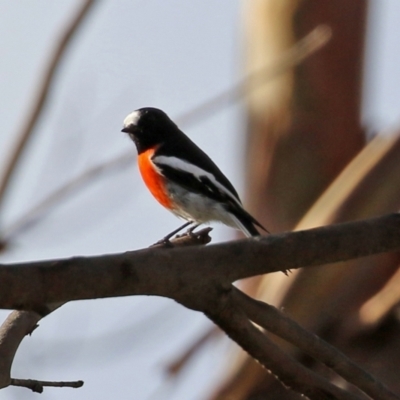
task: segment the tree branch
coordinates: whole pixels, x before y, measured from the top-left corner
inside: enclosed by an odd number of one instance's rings
[[[41,381],[13,379],[10,374],[14,358],[20,344],[26,335],[31,334],[36,327],[42,316],[36,312],[28,311],[13,311],[2,324],[0,328],[0,389],[10,385],[27,387],[35,391],[43,386],[61,386],[55,385],[45,384]],[[190,235],[183,235],[177,238],[171,239],[170,243],[174,247],[194,245],[203,245],[209,243],[211,239],[209,233],[212,228],[205,228]],[[62,302],[50,304],[46,306],[46,315],[54,311],[66,303]],[[156,247],[166,247],[168,246],[160,244]],[[81,387],[79,386],[71,386],[72,387]],[[16,384],[17,381],[21,384]]]
[[[242,240],[204,247],[194,247],[166,249],[148,249],[117,254],[33,262],[10,265],[0,265],[0,280],[2,287],[0,294],[0,308],[38,310],[39,305],[82,299],[90,299],[134,295],[154,295],[173,298],[191,308],[201,311],[205,294],[208,290],[217,287],[229,288],[232,282],[244,278],[266,273],[343,261],[359,257],[400,249],[400,215],[396,213],[377,218],[317,228],[305,231],[291,232],[250,240]]]
[[[3,201],[13,174],[24,150],[35,129],[37,123],[45,107],[51,88],[54,83],[56,74],[68,47],[85,18],[89,13],[92,7],[96,2],[93,0],[84,0],[80,8],[65,31],[58,44],[50,60],[46,71],[38,94],[31,111],[26,121],[26,125],[22,129],[18,137],[17,143],[11,158],[5,168],[4,175],[0,182],[0,206]]]
[[[199,105],[177,119],[179,124],[193,123],[195,121],[203,121],[205,117],[210,117],[227,105],[242,98],[283,73],[300,64],[306,59],[324,47],[330,41],[332,34],[332,29],[327,25],[320,24],[286,51],[281,54],[274,62],[268,64],[250,73],[234,86]]]
[[[373,399],[390,400],[398,399],[399,398],[380,382],[361,368],[342,353],[332,346],[317,336],[307,331],[295,322],[274,307],[260,301],[253,299],[234,287],[233,290],[233,295],[236,306],[242,309],[248,318],[261,327],[293,344],[315,359],[322,362],[349,382],[352,383],[367,394]]]
[[[313,229],[300,232],[292,232],[260,238],[226,243],[208,247],[154,248],[121,254],[87,257],[0,266],[0,280],[2,287],[0,294],[0,307],[9,307],[46,312],[69,300],[132,295],[156,295],[168,297],[191,309],[202,311],[253,357],[279,377],[284,384],[312,399],[354,399],[359,398],[334,386],[325,379],[310,371],[272,344],[263,333],[250,322],[248,317],[264,326],[268,323],[245,297],[239,296],[240,307],[236,308],[238,294],[232,291],[231,283],[236,279],[253,276],[257,274],[345,260],[400,248],[400,214],[392,214],[383,217]],[[375,393],[384,387],[373,380],[370,384],[360,382],[366,392]],[[327,361],[328,355],[321,357],[330,365],[336,366],[342,359],[332,352],[333,359]],[[271,324],[271,330],[278,332],[283,321],[275,316],[276,324]],[[290,340],[293,336],[289,330],[280,335]],[[348,374],[342,366],[337,368],[344,374]],[[396,395],[379,398],[394,399]],[[37,317],[30,322],[36,325]],[[208,235],[209,230],[205,229],[203,234]],[[247,318],[241,307],[249,314]],[[14,344],[14,353],[18,346]],[[362,378],[369,379],[367,374]]]
[[[62,387],[79,388],[83,386],[84,382],[82,381],[69,381],[65,382],[61,381],[43,381],[27,379],[16,379],[12,378],[10,385],[15,386],[24,387],[30,389],[34,392],[41,393],[43,392],[44,387]]]
[[[205,311],[205,314],[222,329],[226,332],[229,337],[237,343],[279,380],[284,386],[288,387],[310,399],[321,400],[329,400],[336,399],[350,400],[361,399],[357,396],[349,393],[335,386],[319,375],[303,366],[297,361],[282,351],[274,344],[257,328],[251,323],[241,309],[234,306],[233,294],[230,290],[225,296],[222,292],[218,298],[218,304],[214,304]]]
[[[106,173],[110,174],[123,169],[129,164],[133,162],[132,152],[130,151],[110,160],[89,168],[84,172],[63,185],[56,189],[45,198],[8,226],[4,228],[1,233],[1,240],[6,245],[12,241],[18,234],[34,227],[55,208],[75,195],[81,190],[87,187],[101,177],[104,177]]]
[[[25,336],[33,331],[37,323],[41,318],[37,313],[26,311],[13,311],[7,318],[0,328],[0,388],[6,387],[11,384],[11,378],[10,373],[15,354],[21,342]]]

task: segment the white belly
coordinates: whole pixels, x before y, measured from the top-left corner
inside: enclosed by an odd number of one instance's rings
[[[239,228],[234,217],[228,212],[225,209],[222,204],[212,199],[210,199],[198,194],[190,192],[180,186],[170,182],[167,186],[171,200],[175,203],[175,207],[172,211],[178,216],[190,221],[194,221],[198,223],[204,223],[212,221],[218,221],[235,228]]]

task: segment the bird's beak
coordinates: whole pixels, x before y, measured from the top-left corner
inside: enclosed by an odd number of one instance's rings
[[[129,131],[128,127],[124,127],[121,131],[121,132],[128,133],[129,133]]]

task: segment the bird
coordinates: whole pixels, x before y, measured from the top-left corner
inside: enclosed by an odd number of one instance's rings
[[[136,146],[138,154],[138,166],[144,182],[151,193],[160,204],[177,216],[187,221],[164,238],[165,241],[186,227],[191,226],[190,233],[201,224],[216,221],[237,229],[241,231],[248,237],[256,237],[261,235],[256,227],[268,232],[259,222],[244,209],[238,194],[233,185],[206,153],[202,150],[184,133],[177,126],[164,111],[151,107],[143,107],[132,112],[124,119],[122,132],[127,133]]]

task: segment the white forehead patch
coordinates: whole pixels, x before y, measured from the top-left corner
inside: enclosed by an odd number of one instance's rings
[[[136,110],[131,113],[125,118],[123,123],[125,128],[131,125],[137,125],[137,123],[141,115],[140,111]]]

